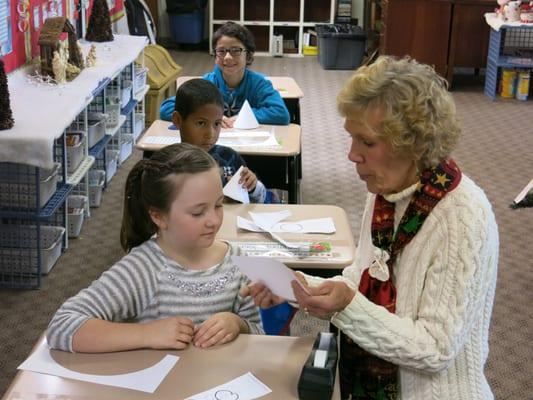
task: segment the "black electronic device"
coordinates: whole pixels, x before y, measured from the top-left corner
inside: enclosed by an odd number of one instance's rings
[[[298,383],[298,395],[300,400],[330,400],[332,396],[335,384],[336,373],[338,357],[337,341],[333,333],[322,332],[317,335],[311,352],[302,369]]]

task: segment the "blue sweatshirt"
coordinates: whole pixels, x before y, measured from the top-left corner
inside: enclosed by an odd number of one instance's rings
[[[260,124],[285,125],[289,124],[290,118],[288,111],[282,98],[277,90],[275,90],[271,82],[265,78],[263,74],[246,69],[242,80],[237,88],[228,88],[223,78],[222,73],[219,67],[216,64],[213,72],[205,74],[203,78],[215,84],[223,95],[224,103],[224,116],[230,117],[238,114],[245,100],[247,99],[257,119]],[[175,107],[175,97],[170,97],[161,104],[160,111],[160,118],[164,120],[170,120]]]

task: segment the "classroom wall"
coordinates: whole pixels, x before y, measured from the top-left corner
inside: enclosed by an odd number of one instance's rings
[[[25,35],[29,35],[32,47],[32,56],[36,56],[39,54],[38,39],[44,20],[51,11],[50,6],[57,7],[57,11],[64,15],[68,11],[67,6],[69,6],[66,0],[55,1],[43,0],[29,0],[29,25],[26,33],[20,31],[18,28],[19,15],[17,9],[18,1],[14,0],[9,2],[10,7],[12,42],[13,51],[2,57],[5,64],[6,72],[10,72],[25,62]]]

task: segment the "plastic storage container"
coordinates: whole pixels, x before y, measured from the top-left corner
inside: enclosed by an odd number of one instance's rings
[[[88,116],[88,147],[91,148],[102,139],[105,134],[106,123],[105,115],[101,113],[93,113]]]
[[[132,88],[133,86],[132,81],[126,80],[125,79],[122,83],[121,94],[121,106],[122,108],[126,107],[129,102],[130,102],[132,95]]]
[[[106,114],[107,116],[105,124],[105,128],[112,128],[116,126],[119,122],[120,118],[120,113],[121,109],[120,98],[116,96],[110,96],[106,98]]]
[[[118,165],[122,164],[132,153],[133,149],[133,135],[131,134],[122,134],[121,141],[119,156]]]
[[[318,59],[321,65],[325,69],[338,69],[347,70],[354,69],[360,65],[364,55],[366,43],[366,33],[359,27],[354,25],[340,24],[325,24],[316,26],[318,41]]]
[[[66,155],[67,153],[67,172],[70,174],[74,172],[79,166],[84,158],[85,154],[84,149],[85,137],[82,132],[80,133],[72,133],[67,133],[67,139],[70,135],[72,137],[78,137],[77,142],[71,145],[67,140]]]
[[[101,203],[102,194],[105,183],[106,176],[106,172],[103,170],[89,170],[89,203],[90,207],[99,207]]]
[[[88,200],[87,196],[79,195],[70,195],[67,199],[67,214],[68,236],[70,238],[75,238],[79,236],[84,220]]]
[[[169,14],[170,31],[175,42],[187,44],[197,44],[201,42],[203,38],[204,12],[203,8],[190,13],[182,14]]]
[[[4,163],[0,169],[0,207],[11,207],[33,209],[41,208],[47,203],[56,191],[59,174],[61,167],[60,163],[55,163],[53,169],[39,169],[39,184],[35,185],[37,176],[36,168],[30,166],[10,163]],[[39,200],[37,205],[37,191]]]
[[[37,242],[37,235],[38,227],[29,225],[0,225],[0,254],[2,254],[2,259],[0,271],[2,275],[22,276],[32,274],[37,274],[39,270],[38,258],[35,253],[40,246],[40,256],[41,260],[40,269],[40,274],[47,274],[52,268],[61,254],[62,244],[62,238],[66,228],[54,226],[40,226],[40,243]]]
[[[117,171],[117,169],[119,162],[119,151],[117,150],[106,150],[106,163],[105,170],[106,182],[110,182],[110,181]]]

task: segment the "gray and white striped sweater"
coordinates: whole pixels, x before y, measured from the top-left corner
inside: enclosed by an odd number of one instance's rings
[[[251,297],[243,298],[237,293],[249,281],[231,261],[231,256],[239,253],[238,248],[230,245],[227,253],[221,263],[204,270],[193,270],[182,267],[165,255],[153,238],[134,249],[104,273],[88,287],[66,301],[55,314],[47,328],[47,340],[50,347],[72,352],[72,340],[75,333],[84,322],[91,318],[113,321],[145,322],[171,316],[185,316],[191,318],[195,324],[201,323],[214,314],[220,312],[232,312],[240,316],[248,325],[251,333],[258,334],[263,333],[258,310],[255,306]]]

